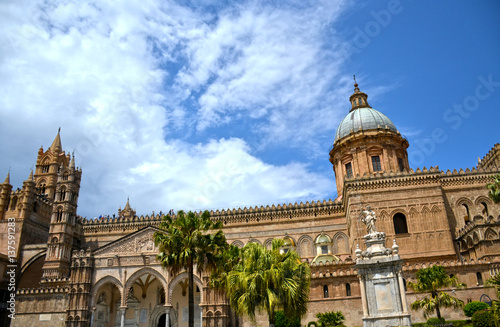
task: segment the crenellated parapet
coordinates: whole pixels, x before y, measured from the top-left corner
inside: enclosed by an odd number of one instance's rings
[[[210,218],[215,221],[221,221],[225,225],[247,223],[254,223],[295,219],[326,217],[337,214],[343,214],[344,210],[341,202],[329,200],[294,203],[273,205],[261,206],[217,210],[210,210]],[[83,228],[84,234],[90,234],[102,232],[107,232],[134,231],[141,228],[149,226],[158,227],[162,217],[160,214],[152,215],[127,217],[121,216],[109,216],[101,218],[87,219],[79,217],[79,221]],[[203,213],[200,210],[199,214]]]
[[[223,222],[225,226],[229,224],[253,223],[288,220],[292,219],[317,217],[327,217],[336,214],[343,214],[344,210],[342,203],[338,201],[334,201],[330,200],[294,203],[280,205],[262,206],[258,207],[244,208],[210,211],[211,220]]]
[[[16,293],[18,295],[28,295],[47,294],[61,294],[66,295],[69,291],[69,287],[63,287],[55,286],[57,287],[38,288],[18,289]]]
[[[364,174],[363,176],[358,176],[347,178],[344,187],[345,191],[355,191],[376,189],[394,187],[406,187],[414,185],[421,185],[438,183],[445,187],[459,185],[482,184],[486,184],[493,181],[493,176],[500,171],[494,168],[487,169],[483,168],[475,169],[477,168],[467,169],[441,171],[438,166],[432,166],[428,169],[425,167],[414,170],[393,172],[393,171],[381,173]]]
[[[478,166],[477,164],[478,169],[483,168],[489,169],[493,168],[500,169],[500,143],[496,143],[494,146],[483,158],[478,161]]]

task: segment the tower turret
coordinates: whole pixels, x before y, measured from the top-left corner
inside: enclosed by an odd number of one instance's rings
[[[5,211],[9,209],[8,208],[10,201],[10,195],[12,190],[12,186],[10,183],[10,172],[9,172],[6,177],[4,182],[0,185],[0,220],[4,218],[5,214]]]

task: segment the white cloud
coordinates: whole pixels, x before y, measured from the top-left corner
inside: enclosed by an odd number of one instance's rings
[[[202,133],[206,127],[228,124],[242,117],[255,121],[256,132],[261,133],[263,146],[269,142],[294,146],[315,147],[317,134],[332,129],[339,117],[329,106],[339,98],[336,89],[324,95],[331,87],[344,85],[338,66],[344,61],[342,55],[325,51],[324,27],[336,19],[341,3],[322,8],[284,8],[258,7],[255,3],[220,11],[217,17],[209,13],[202,13],[177,4],[152,1],[127,1],[110,3],[104,1],[84,2],[77,1],[43,2],[20,1],[0,4],[2,15],[0,42],[6,45],[0,49],[0,141],[6,149],[0,172],[12,167],[13,184],[19,185],[27,177],[39,145],[49,146],[59,126],[62,130],[63,149],[76,152],[77,163],[84,169],[79,208],[80,214],[91,217],[103,213],[112,213],[130,197],[139,214],[154,210],[226,207],[241,204],[281,202],[301,198],[322,198],[334,188],[333,184],[306,164],[298,162],[284,162],[272,165],[259,158],[241,134],[230,139],[214,135],[199,143],[191,143],[180,134]],[[165,68],[170,64],[177,65],[177,70]],[[190,99],[193,106],[184,104]]]

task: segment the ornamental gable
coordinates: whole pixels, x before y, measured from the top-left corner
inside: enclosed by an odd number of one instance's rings
[[[94,255],[95,257],[108,256],[112,254],[123,256],[145,254],[158,253],[158,247],[154,246],[153,234],[160,229],[150,226],[149,226],[114,241],[95,250]]]

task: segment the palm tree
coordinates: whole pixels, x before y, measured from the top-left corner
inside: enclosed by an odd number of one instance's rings
[[[489,193],[489,197],[496,203],[500,203],[500,174],[498,174],[494,177],[495,179],[495,181],[493,183],[487,184],[487,188],[490,190]]]
[[[231,307],[238,314],[246,314],[255,322],[255,309],[264,309],[268,315],[269,326],[273,327],[275,322],[275,312],[280,309],[284,310],[285,315],[291,318],[303,316],[307,311],[307,304],[309,296],[310,270],[308,263],[302,263],[298,254],[294,251],[280,251],[285,242],[281,240],[273,240],[271,250],[257,243],[248,243],[242,250],[240,260],[226,276],[224,284]]]
[[[500,301],[498,300],[494,300],[492,301],[491,310],[494,318],[495,326],[498,327],[500,326]],[[497,274],[493,276],[486,280],[486,285],[495,287],[495,288],[497,292],[497,298],[500,298],[500,274]]]
[[[220,261],[222,253],[226,250],[228,246],[225,236],[221,229],[222,225],[220,222],[214,223],[210,218],[208,211],[203,212],[200,216],[190,211],[186,214],[182,211],[178,211],[177,216],[173,218],[169,215],[163,217],[159,227],[159,231],[155,232],[154,237],[155,245],[159,246],[159,252],[157,259],[163,267],[169,269],[174,274],[183,269],[187,269],[188,273],[189,309],[189,317],[188,321],[189,327],[194,327],[194,266],[196,265],[197,271],[201,272],[206,269],[212,271]]]
[[[446,293],[446,292],[439,290],[450,286],[454,286],[458,288],[465,287],[465,284],[458,283],[456,276],[451,277],[447,275],[443,266],[434,266],[418,270],[416,274],[417,281],[416,283],[408,282],[408,286],[416,292],[423,293],[430,293],[430,297],[426,297],[421,300],[417,300],[410,305],[413,310],[418,310],[423,309],[425,318],[436,311],[437,318],[441,319],[441,308],[448,307],[460,308],[464,305],[463,301]]]

